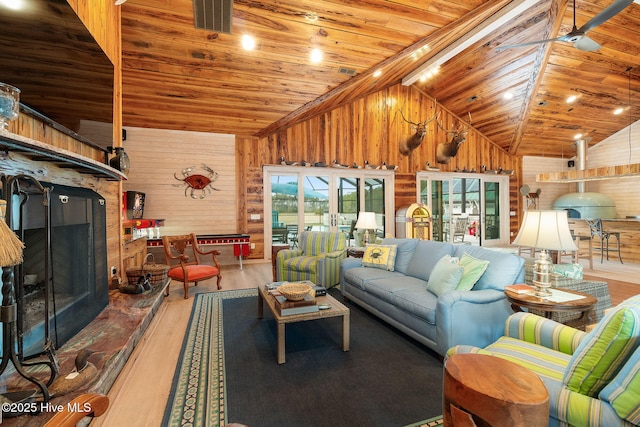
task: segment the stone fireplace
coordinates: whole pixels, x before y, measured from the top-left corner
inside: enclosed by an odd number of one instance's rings
[[[57,349],[89,324],[109,304],[106,232],[106,214],[105,199],[90,189],[42,183],[43,187],[49,190],[49,214],[44,203],[46,199],[42,190],[28,180],[19,180],[19,192],[14,188],[11,200],[11,225],[25,243],[24,262],[14,270],[17,307],[17,338],[18,352],[26,358],[43,353],[47,337]],[[50,284],[49,293],[49,315],[45,309],[45,285],[48,279]],[[48,332],[46,323],[48,317]]]

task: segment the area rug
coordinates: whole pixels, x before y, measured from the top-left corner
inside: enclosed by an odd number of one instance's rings
[[[193,309],[173,383],[163,422],[167,426],[222,426],[232,422],[245,424],[251,427],[296,426],[320,427],[341,425],[358,426],[439,426],[436,415],[442,414],[442,365],[434,353],[352,304],[348,304],[351,312],[351,344],[349,353],[341,351],[341,319],[335,318],[286,325],[286,364],[278,365],[276,361],[276,325],[267,307],[263,319],[257,319],[257,289],[196,294]]]

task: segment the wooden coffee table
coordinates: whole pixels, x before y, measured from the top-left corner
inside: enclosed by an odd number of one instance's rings
[[[566,323],[569,325],[578,328],[583,328],[592,321],[590,315],[598,299],[592,295],[576,291],[562,288],[557,290],[565,293],[583,297],[578,299],[568,301],[558,302],[551,301],[547,299],[533,295],[521,293],[520,294],[511,291],[505,290],[505,294],[514,312],[524,311],[523,308],[539,310],[545,313],[545,317],[550,318],[553,312],[581,312],[582,316],[579,318]]]
[[[349,351],[350,335],[350,312],[348,308],[330,295],[322,296],[317,297],[318,304],[326,304],[331,306],[331,308],[314,312],[300,314],[281,316],[275,306],[275,299],[269,294],[264,285],[258,287],[258,319],[263,317],[264,302],[266,302],[277,323],[277,360],[278,364],[282,364],[286,362],[285,353],[285,324],[320,319],[335,317],[342,317],[342,348],[344,352]]]

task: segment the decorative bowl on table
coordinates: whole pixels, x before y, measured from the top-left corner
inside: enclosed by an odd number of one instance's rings
[[[299,301],[304,299],[307,294],[309,294],[312,289],[310,285],[299,283],[284,283],[277,288],[281,295],[289,300],[294,301]]]
[[[8,126],[8,122],[17,118],[19,113],[19,100],[20,90],[10,85],[0,82],[0,128],[6,129]]]

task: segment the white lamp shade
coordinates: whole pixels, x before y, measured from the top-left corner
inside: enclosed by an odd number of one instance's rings
[[[375,212],[365,212],[361,211],[358,216],[358,219],[355,228],[358,229],[377,229],[377,226],[375,216]]]
[[[577,248],[571,234],[568,223],[567,215],[567,211],[563,210],[531,210],[525,212],[523,222],[513,245],[551,250],[575,251]]]

